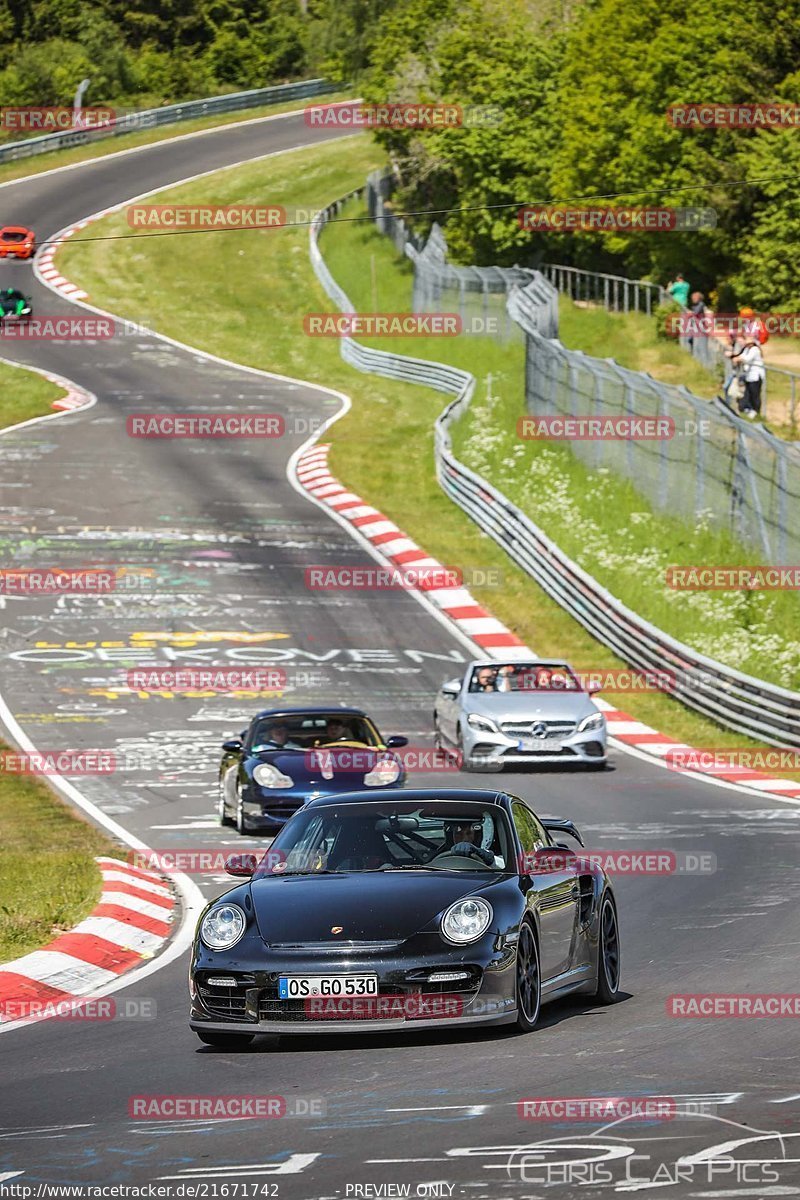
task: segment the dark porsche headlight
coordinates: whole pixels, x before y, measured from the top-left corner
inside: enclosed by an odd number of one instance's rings
[[[441,931],[446,940],[456,944],[463,945],[479,939],[488,929],[492,919],[492,909],[488,902],[478,897],[467,897],[456,902],[444,913],[441,923]]]
[[[372,769],[364,775],[364,784],[368,787],[388,786],[396,782],[400,775],[400,766],[394,758],[382,758],[377,761]]]
[[[274,764],[262,763],[255,767],[253,774],[253,779],[259,786],[271,789],[285,788],[293,786],[293,779],[279,770]]]
[[[202,921],[200,929],[200,939],[209,949],[217,951],[232,947],[242,938],[246,925],[246,918],[242,909],[232,904],[226,904],[211,910]]]

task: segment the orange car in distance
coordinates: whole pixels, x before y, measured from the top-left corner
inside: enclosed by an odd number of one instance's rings
[[[35,249],[35,237],[33,231],[25,227],[9,225],[0,227],[0,259],[10,257],[16,257],[20,259],[28,259],[33,256]]]

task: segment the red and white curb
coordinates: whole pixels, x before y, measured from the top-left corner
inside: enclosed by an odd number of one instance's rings
[[[52,402],[51,406],[54,410],[63,411],[72,411],[92,406],[96,399],[92,394],[67,380],[61,377],[37,368],[40,373],[51,382],[65,389],[67,393],[62,397]]]
[[[86,919],[42,948],[0,966],[0,1021],[37,1020],[62,1009],[79,1011],[79,999],[104,988],[126,972],[155,956],[172,934],[175,903],[173,892],[157,874],[131,866],[120,860],[100,856],[97,860],[102,876],[103,888],[99,903]]]
[[[54,256],[60,245],[78,229],[83,227],[88,222],[80,222],[73,227],[61,233],[56,240],[48,242],[37,254],[35,260],[36,270],[41,277],[50,287],[71,299],[84,299],[88,294],[76,286],[59,273],[54,263]]]
[[[420,568],[445,571],[445,566],[427,554],[384,514],[344,487],[331,474],[327,466],[328,444],[314,447],[301,456],[296,466],[296,475],[305,490],[348,522],[365,538],[396,568]],[[521,652],[526,650],[524,643],[475,600],[467,589],[454,584],[450,587],[417,589],[424,592],[425,597],[465,635],[484,650],[489,657],[500,657],[511,648]]]
[[[347,489],[332,475],[328,466],[329,444],[314,446],[301,455],[296,464],[296,478],[308,493],[347,522],[395,567],[445,569],[443,565],[428,555],[384,514]],[[533,652],[503,624],[475,601],[467,589],[454,586],[436,589],[417,589],[468,638],[486,652],[487,657],[503,659],[511,647],[516,653],[533,657]],[[599,697],[594,701],[605,714],[610,738],[622,747],[658,758],[667,763],[672,754],[692,757],[692,762],[702,764],[703,756],[686,744],[671,739]],[[800,783],[742,767],[712,764],[671,768],[682,774],[696,774],[786,798],[800,797]]]

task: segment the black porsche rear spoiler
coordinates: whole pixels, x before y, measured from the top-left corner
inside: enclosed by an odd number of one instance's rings
[[[567,819],[559,818],[544,817],[540,819],[541,823],[548,832],[565,834],[575,839],[582,847],[585,845],[582,836],[573,821]]]

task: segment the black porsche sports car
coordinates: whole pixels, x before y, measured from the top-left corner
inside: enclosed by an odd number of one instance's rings
[[[276,832],[305,802],[320,796],[366,788],[402,788],[406,778],[402,761],[391,752],[406,745],[408,739],[399,735],[383,739],[373,721],[358,708],[287,708],[260,710],[240,737],[224,742],[219,774],[218,813],[222,825],[234,824],[240,833],[255,831]]]
[[[234,1048],[247,1045],[257,1033],[278,1034],[366,1031],[513,1022],[522,1032],[534,1029],[542,1003],[579,991],[606,1005],[618,998],[620,974],[620,946],[616,902],[604,870],[554,838],[567,834],[583,844],[572,821],[537,817],[523,801],[507,792],[415,789],[379,795],[366,791],[312,800],[286,824],[260,862],[256,854],[233,855],[227,870],[248,880],[209,904],[199,919],[190,968],[191,1028],[208,1045]]]

